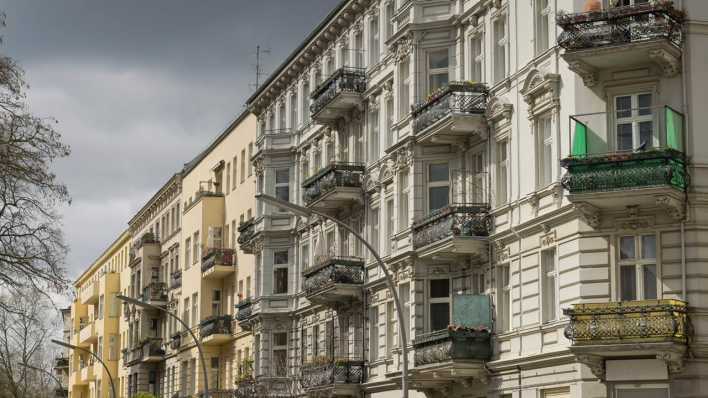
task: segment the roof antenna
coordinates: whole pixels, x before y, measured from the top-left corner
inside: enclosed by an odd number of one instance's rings
[[[255,67],[256,75],[256,81],[249,86],[254,87],[256,92],[260,86],[261,78],[265,73],[262,68],[262,61],[261,59],[263,54],[270,54],[270,49],[262,49],[260,45],[257,45],[256,50],[256,63]]]

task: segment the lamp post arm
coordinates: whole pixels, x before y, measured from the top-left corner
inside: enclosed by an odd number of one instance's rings
[[[112,390],[112,396],[113,398],[117,398],[114,382],[109,370],[107,366],[99,356],[90,350],[77,346],[71,346],[73,349],[82,351],[88,353],[96,359],[102,366],[108,375]]]
[[[403,321],[404,317],[397,289],[393,282],[391,275],[377,251],[373,246],[356,231],[347,224],[342,221],[321,212],[310,209],[311,213],[329,220],[348,231],[357,239],[365,245],[375,258],[384,275],[387,286],[392,295],[397,315],[399,337],[401,345],[402,363],[402,373],[401,377],[402,393],[402,398],[408,398],[408,354],[407,350],[408,345],[407,334]]]
[[[197,347],[200,358],[202,365],[203,374],[204,380],[204,386],[203,390],[204,398],[209,398],[208,383],[208,373],[205,361],[201,344],[194,333],[188,325],[180,318],[174,314],[167,310],[160,307],[150,306],[160,310],[164,312],[178,321],[189,333],[193,339]]]
[[[65,388],[64,387],[61,382],[54,374],[50,372],[45,369],[33,366],[25,363],[19,362],[19,365],[30,369],[39,371],[43,372],[48,375],[58,384],[61,389]]]

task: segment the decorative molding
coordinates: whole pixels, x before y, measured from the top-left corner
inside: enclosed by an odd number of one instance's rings
[[[672,54],[668,51],[664,49],[659,48],[648,51],[648,57],[656,64],[662,69],[663,76],[668,78],[673,77],[679,74],[681,70],[681,63],[679,58]]]
[[[573,205],[574,209],[578,211],[585,222],[591,227],[595,229],[599,227],[600,223],[600,213],[599,209],[585,202],[580,202]]]
[[[596,377],[602,381],[606,380],[605,379],[605,370],[604,361],[602,357],[596,355],[582,354],[578,354],[576,357],[578,361],[584,364],[589,367],[591,371]]]
[[[569,69],[580,76],[583,80],[584,84],[588,87],[594,87],[597,83],[597,74],[596,69],[581,61],[572,61],[568,63]]]
[[[668,195],[656,195],[655,198],[656,205],[661,208],[667,211],[670,217],[678,221],[684,219],[684,207],[682,202],[676,198]]]

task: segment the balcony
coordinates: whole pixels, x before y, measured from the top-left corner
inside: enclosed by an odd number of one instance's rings
[[[491,219],[489,215],[489,206],[485,204],[453,204],[440,209],[417,221],[413,225],[413,246],[421,258],[429,258],[462,255],[472,255],[483,256],[486,250],[487,238],[491,228]]]
[[[164,358],[165,352],[162,346],[162,338],[150,338],[143,342],[140,347],[141,355],[141,361],[147,363],[156,362],[161,362]]]
[[[647,300],[601,303],[577,304],[563,311],[571,320],[565,330],[565,337],[572,341],[570,349],[580,361],[586,363],[598,377],[604,378],[604,361],[608,359],[626,358],[655,358],[665,360],[670,370],[680,369],[687,346],[688,332],[687,303],[679,300]]]
[[[646,122],[618,124],[617,129],[632,125],[640,125],[644,130],[641,144],[635,149],[609,151],[606,129],[606,113],[571,117],[571,125],[575,125],[570,156],[561,160],[561,164],[567,171],[562,180],[562,184],[569,194],[568,198],[581,212],[590,226],[597,227],[600,223],[600,211],[626,211],[630,209],[658,209],[676,219],[682,219],[684,195],[690,180],[687,173],[685,156],[681,150],[683,146],[683,115],[668,107],[661,107],[659,111],[647,109],[621,110],[616,113],[632,113],[646,118]],[[627,137],[628,142],[621,142],[617,145],[632,147],[631,138]]]
[[[99,283],[96,279],[96,281],[90,282],[84,286],[79,295],[79,299],[81,304],[97,304],[99,297]]]
[[[178,332],[172,335],[170,339],[170,349],[173,350],[177,350],[181,347],[182,337],[182,333]]]
[[[66,357],[56,357],[55,360],[54,365],[54,369],[65,369],[69,367],[69,359]]]
[[[200,332],[201,340],[203,345],[220,345],[233,340],[232,331],[232,319],[230,315],[223,315],[221,316],[213,317],[203,320],[200,324]]]
[[[344,116],[353,108],[361,104],[362,100],[362,95],[367,87],[367,82],[365,70],[357,68],[343,67],[334,72],[328,79],[315,89],[311,96],[313,102],[310,106],[311,117],[314,122],[322,124],[335,121]]]
[[[465,378],[479,378],[486,373],[483,363],[491,358],[492,350],[490,332],[487,328],[462,328],[446,329],[424,334],[416,337],[413,342],[414,352],[414,378],[419,382],[425,384],[425,381],[441,381]]]
[[[205,250],[205,254],[202,259],[202,266],[201,264],[202,276],[205,279],[220,279],[231,274],[235,271],[234,251],[232,249],[210,248]]]
[[[152,282],[143,288],[142,301],[146,302],[153,305],[160,306],[164,306],[167,301],[167,288],[165,283],[159,282]]]
[[[486,119],[485,114],[488,95],[487,87],[482,84],[463,82],[452,82],[447,86],[442,88],[432,94],[423,102],[413,106],[412,113],[414,119],[413,128],[417,142],[436,144],[458,144],[468,142],[468,138],[473,136],[479,140],[486,139]]]
[[[81,323],[80,325],[79,338],[78,342],[80,346],[88,346],[92,343],[97,341],[97,336],[94,332],[94,323],[86,321],[85,323]]]
[[[235,390],[227,389],[209,389],[209,398],[233,398],[236,392]],[[204,397],[204,393],[200,393],[197,397],[202,398]]]
[[[251,218],[246,221],[239,224],[238,228],[239,236],[237,241],[242,251],[247,254],[254,254],[254,249],[253,245],[254,241],[253,239],[256,235],[255,222],[255,218]]]
[[[80,378],[82,382],[82,384],[86,384],[88,382],[95,380],[93,361],[90,361],[89,364],[81,368],[80,373]]]
[[[236,318],[239,323],[240,327],[245,330],[251,330],[251,326],[249,321],[252,315],[253,304],[251,298],[247,298],[242,300],[237,304],[236,303],[237,313]]]
[[[365,381],[366,371],[364,361],[340,360],[332,360],[322,363],[317,363],[303,364],[301,371],[301,383],[303,390],[309,393],[318,392],[330,393],[328,396],[345,396],[358,397],[360,392],[360,385]]]
[[[671,77],[681,72],[681,44],[683,40],[682,29],[684,15],[669,2],[647,2],[626,6],[609,8],[605,10],[571,14],[559,14],[556,19],[558,25],[563,31],[558,38],[558,44],[565,49],[563,57],[568,63],[570,68],[582,77],[586,86],[593,87],[598,79],[597,73],[605,70],[626,69],[656,64],[664,76]]]
[[[183,271],[179,270],[170,274],[170,289],[173,289],[180,288],[182,284],[182,272]]]
[[[234,398],[249,398],[257,396],[257,382],[250,375],[247,377],[243,377],[239,380],[237,380],[237,387],[234,393]]]
[[[285,129],[273,129],[264,131],[256,138],[257,153],[264,152],[289,151],[292,147],[296,145],[295,140],[295,135],[292,130],[287,128]]]
[[[347,205],[355,202],[363,204],[363,194],[362,185],[365,168],[363,164],[354,163],[334,162],[303,182],[303,200],[305,205],[316,210],[325,211],[338,211]]]
[[[353,257],[330,257],[315,266],[308,268],[303,272],[305,297],[313,303],[327,305],[336,305],[356,301],[360,301],[362,297],[362,286],[364,282],[364,259]]]

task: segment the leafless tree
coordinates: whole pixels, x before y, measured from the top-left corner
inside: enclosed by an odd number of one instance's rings
[[[12,398],[49,397],[56,387],[55,383],[46,372],[51,372],[52,362],[52,354],[46,350],[47,340],[54,328],[52,324],[51,306],[44,297],[37,299],[37,295],[27,291],[23,293],[0,297],[3,304],[0,308],[0,385],[0,398]],[[45,369],[41,372],[33,368]],[[32,368],[21,365],[29,364]]]
[[[63,264],[67,250],[59,227],[60,219],[56,211],[59,205],[71,203],[66,186],[59,182],[51,169],[52,162],[59,158],[69,156],[69,147],[61,142],[61,136],[55,129],[56,120],[39,117],[31,113],[27,105],[25,91],[28,87],[24,79],[24,72],[13,59],[0,53],[0,290],[16,292],[30,288],[38,293],[49,291],[64,291],[67,286]],[[4,25],[5,15],[0,13],[0,25]]]

